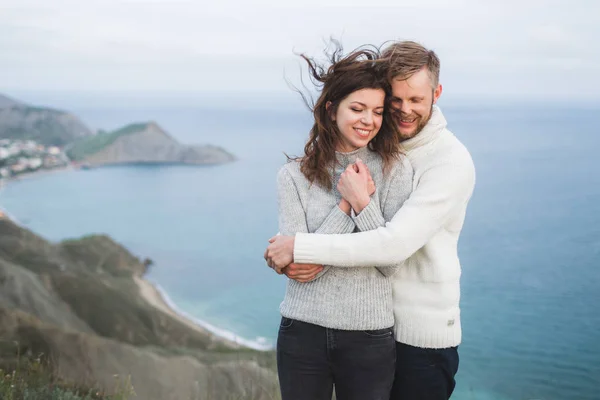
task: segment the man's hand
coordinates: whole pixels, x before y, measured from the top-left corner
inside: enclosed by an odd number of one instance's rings
[[[289,278],[297,281],[303,283],[311,281],[323,270],[323,266],[314,264],[300,264],[292,263],[283,269],[282,272]]]
[[[291,236],[275,236],[269,240],[269,245],[264,253],[264,257],[267,262],[267,265],[274,269],[279,273],[286,267],[293,262],[293,254],[295,237]]]

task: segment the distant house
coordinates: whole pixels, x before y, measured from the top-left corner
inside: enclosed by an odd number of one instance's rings
[[[11,173],[14,175],[24,172],[28,169],[28,165],[26,164],[18,163],[11,166]]]
[[[59,155],[61,152],[60,148],[59,148],[55,146],[50,146],[52,147],[48,147],[47,152],[49,154],[55,156]]]
[[[9,156],[16,156],[20,154],[22,150],[19,145],[20,144],[15,143],[11,143],[7,149],[9,153]]]
[[[63,166],[68,164],[68,162],[64,160],[61,156],[48,155],[44,157],[43,163],[43,167],[46,168],[52,168],[60,166]]]
[[[31,170],[36,170],[42,167],[43,163],[43,160],[40,158],[32,158],[28,160],[28,168]]]
[[[22,140],[14,140],[2,139],[0,142],[0,168],[4,168],[4,172],[0,174],[0,178],[5,178],[10,176],[41,169],[54,168],[68,165],[69,159],[59,146],[45,146],[31,140],[24,141]]]

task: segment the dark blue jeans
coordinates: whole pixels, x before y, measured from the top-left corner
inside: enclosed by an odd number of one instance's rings
[[[441,349],[424,349],[396,342],[396,375],[392,391],[391,400],[448,400],[455,387],[455,376],[458,370],[459,360],[457,347]]]
[[[283,317],[281,322],[277,344],[277,360],[282,400],[331,400],[334,386],[337,400],[388,400],[394,379],[395,361],[395,342],[391,328],[368,331],[347,331],[327,328]]]

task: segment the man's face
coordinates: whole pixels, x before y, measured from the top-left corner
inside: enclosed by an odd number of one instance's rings
[[[399,131],[401,140],[406,140],[415,136],[420,132],[430,119],[432,111],[432,107],[440,96],[442,92],[442,86],[438,85],[434,90],[427,68],[424,68],[406,80],[392,79],[392,99],[391,106],[393,115]]]

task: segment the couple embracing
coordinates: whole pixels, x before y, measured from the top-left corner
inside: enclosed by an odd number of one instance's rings
[[[283,400],[331,400],[334,387],[337,400],[440,400],[450,398],[455,386],[461,330],[459,301],[461,268],[457,253],[457,244],[475,182],[475,170],[469,152],[447,128],[447,122],[436,103],[443,91],[439,81],[440,63],[436,54],[415,42],[405,41],[390,44],[381,51],[363,48],[346,55],[334,51],[330,65],[322,66],[304,55],[313,79],[322,84],[320,95],[313,107],[314,123],[302,156],[288,161],[278,172],[279,235],[271,239],[265,254],[267,265],[289,278],[285,297],[279,309],[282,315],[277,344],[278,373]]]

